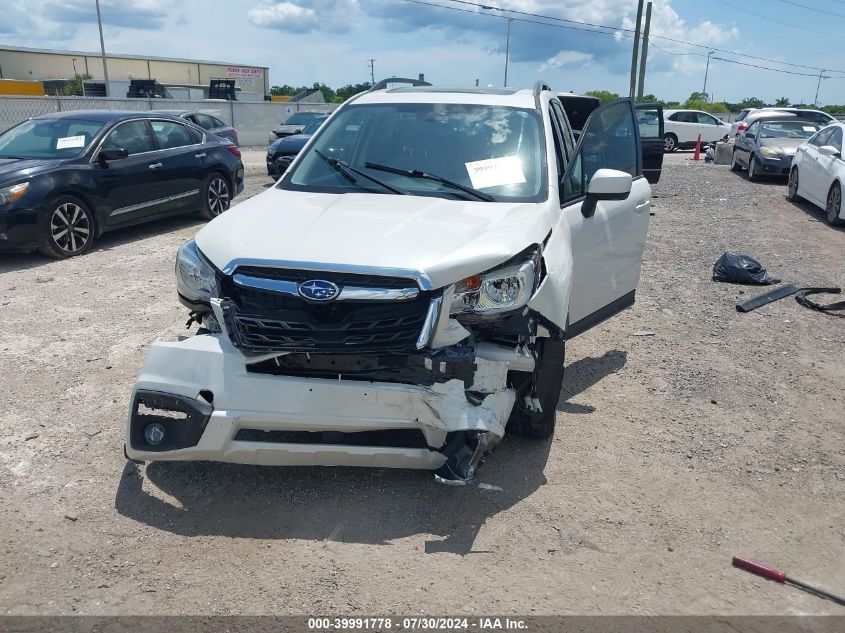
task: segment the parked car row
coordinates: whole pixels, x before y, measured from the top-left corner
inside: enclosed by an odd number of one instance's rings
[[[770,115],[752,120],[751,115],[745,118],[750,121],[747,129],[737,134],[732,154],[731,169],[735,171],[747,170],[749,180],[758,180],[765,176],[788,176],[788,198],[793,201],[806,200],[826,211],[827,222],[833,226],[845,223],[845,211],[842,206],[842,184],[845,179],[845,164],[842,159],[844,124],[836,122],[823,126],[816,122],[797,118],[792,112],[782,112],[774,116]]]
[[[97,111],[71,111],[40,116],[23,122],[0,134],[0,250],[37,250],[50,257],[67,258],[88,251],[98,236],[107,231],[173,215],[196,212],[210,220],[228,209],[234,196],[243,189],[244,170],[239,149],[228,139],[210,133],[188,119],[155,112]]]

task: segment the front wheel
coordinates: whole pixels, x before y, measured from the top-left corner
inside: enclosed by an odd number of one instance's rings
[[[536,363],[534,372],[516,386],[526,385],[517,389],[517,399],[508,423],[508,430],[519,436],[537,439],[545,439],[551,437],[555,427],[556,407],[561,393],[564,371],[565,342],[558,338],[537,338],[536,343]],[[534,392],[543,411],[531,412],[525,409],[524,396],[532,394],[532,383]]]
[[[752,154],[749,160],[748,172],[748,176],[749,180],[754,181],[759,180],[759,167],[756,156]]]
[[[843,224],[843,222],[840,218],[842,197],[842,191],[839,183],[834,183],[830,190],[828,195],[826,208],[827,214],[827,221],[830,226],[838,226]]]
[[[53,201],[48,207],[46,219],[41,230],[41,236],[38,249],[43,255],[59,259],[67,258],[83,254],[90,249],[94,239],[94,221],[92,213],[82,201],[72,196],[61,196]]]
[[[672,134],[666,134],[664,137],[664,153],[669,153],[674,152],[677,148],[677,138]]]
[[[220,215],[224,212],[229,209],[232,197],[229,182],[223,175],[217,172],[213,172],[206,177],[203,190],[204,195],[203,200],[203,207],[201,211],[201,215],[210,220]]]
[[[742,168],[737,159],[737,151],[733,149],[730,167],[731,171],[736,172],[740,172]]]
[[[797,167],[793,167],[790,172],[788,183],[788,194],[787,196],[790,201],[797,202],[802,200],[801,196],[798,194],[799,176]]]

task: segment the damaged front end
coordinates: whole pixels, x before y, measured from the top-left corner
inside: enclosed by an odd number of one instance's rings
[[[426,468],[434,471],[440,481],[467,483],[503,436],[516,402],[523,411],[537,402],[533,390],[538,336],[549,336],[549,326],[526,306],[542,280],[540,247],[533,247],[499,267],[440,289],[432,289],[424,275],[405,271],[315,270],[314,265],[297,267],[278,262],[241,261],[219,272],[190,241],[176,258],[179,295],[201,325],[199,335],[176,343],[155,343],[136,387],[127,433],[127,455],[135,460],[196,459],[278,465],[304,464]],[[185,420],[163,422],[169,408],[185,414]]]

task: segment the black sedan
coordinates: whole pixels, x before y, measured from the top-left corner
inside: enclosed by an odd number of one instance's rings
[[[756,180],[763,176],[789,176],[793,158],[799,146],[816,133],[821,128],[816,122],[785,117],[777,119],[759,119],[750,124],[747,130],[737,134],[732,155],[731,170],[736,171],[747,168],[749,180]]]
[[[209,112],[177,110],[154,110],[149,112],[156,114],[162,114],[179,117],[189,121],[211,133],[228,139],[236,145],[239,145],[237,130]]]
[[[209,220],[228,209],[232,198],[243,189],[243,166],[239,149],[225,139],[210,134],[184,120],[145,112],[72,111],[41,116],[24,122],[0,134],[0,250],[38,250],[48,256],[63,258],[82,254],[92,246],[94,239],[106,231],[178,214],[197,212]]]
[[[273,142],[268,149],[266,160],[268,176],[276,178],[282,175],[311,137],[328,117],[327,115],[312,119],[298,134],[281,138]]]

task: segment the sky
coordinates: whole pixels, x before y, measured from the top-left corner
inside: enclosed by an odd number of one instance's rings
[[[416,77],[420,72],[434,84],[502,86],[504,79],[508,16],[516,18],[510,24],[508,86],[529,87],[540,77],[557,90],[580,92],[598,89],[627,94],[633,41],[627,29],[634,29],[637,0],[318,0],[101,0],[106,50],[112,53],[181,57],[269,67],[271,84],[310,85],[318,81],[334,87],[370,80],[369,59],[374,59],[375,79],[393,76]],[[665,100],[684,100],[703,87],[708,46],[724,50],[712,53],[706,87],[715,100],[738,101],[751,95],[770,101],[786,96],[792,103],[814,101],[820,67],[835,66],[839,72],[826,72],[818,95],[821,104],[845,103],[845,60],[836,54],[845,39],[845,0],[654,0],[645,90]],[[0,43],[17,46],[88,51],[100,50],[94,0],[0,0]],[[599,34],[577,26],[586,23],[611,26]],[[792,71],[788,74],[736,64],[729,60]],[[547,16],[538,18],[495,10],[506,9]],[[765,61],[735,54],[742,53],[776,61]],[[452,7],[448,10],[419,2]],[[480,9],[478,2],[495,9]]]

